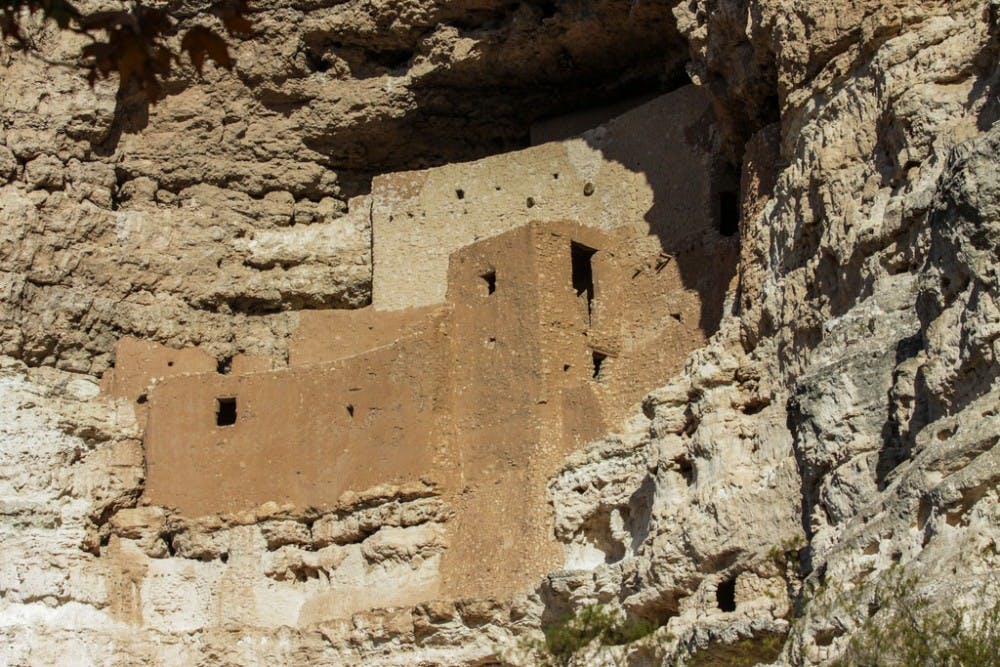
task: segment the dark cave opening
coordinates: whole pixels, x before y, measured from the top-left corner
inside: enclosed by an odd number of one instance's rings
[[[734,612],[736,608],[735,592],[736,582],[735,576],[719,583],[716,593],[717,604],[720,611],[727,612]]]

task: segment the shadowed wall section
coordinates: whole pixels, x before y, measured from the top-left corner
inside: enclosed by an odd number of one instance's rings
[[[445,298],[448,258],[455,250],[534,221],[574,220],[584,225],[618,233],[628,239],[630,250],[654,267],[677,257],[685,287],[698,292],[711,292],[715,283],[726,285],[735,272],[735,253],[717,254],[707,266],[704,261],[704,250],[720,253],[721,200],[736,194],[738,181],[726,170],[719,157],[712,113],[704,92],[689,85],[637,107],[582,135],[472,162],[452,164],[422,171],[402,172],[375,177],[372,188],[373,264],[373,306],[379,310],[393,310],[439,303]],[[715,330],[722,315],[719,294],[706,294],[699,318],[704,329]],[[564,123],[572,129],[576,120],[570,116]]]

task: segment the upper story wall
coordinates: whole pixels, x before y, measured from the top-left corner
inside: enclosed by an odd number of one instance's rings
[[[298,313],[299,325],[288,344],[288,362],[290,367],[305,367],[344,359],[395,343],[402,337],[429,332],[440,325],[446,314],[446,306],[438,306],[389,312],[377,311],[369,307],[353,310],[311,310]]]
[[[516,431],[524,442],[537,441],[538,433],[531,430],[537,421],[535,406],[542,395],[541,358],[539,352],[539,300],[537,292],[537,268],[531,233],[524,227],[463,249],[453,254],[449,267],[448,301],[451,306],[448,340],[453,388],[453,409],[457,437],[463,441],[486,445],[492,440],[507,439]],[[488,446],[483,453],[489,455]]]
[[[655,235],[662,250],[675,253],[715,225],[718,215],[715,194],[718,189],[711,110],[704,93],[692,85],[651,101],[582,136],[467,163],[453,164],[418,172],[400,172],[375,178],[372,190],[373,258],[373,306],[380,310],[394,310],[443,302],[446,296],[448,256],[457,249],[536,220],[547,221],[570,219],[606,230],[627,227],[631,236]]]

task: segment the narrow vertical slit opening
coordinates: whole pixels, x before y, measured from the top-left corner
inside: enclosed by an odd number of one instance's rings
[[[601,379],[602,367],[607,355],[596,351],[592,351],[593,367],[593,378],[599,380]]]
[[[490,271],[480,275],[484,282],[486,291],[486,295],[492,295],[496,290],[496,271]]]
[[[572,241],[571,251],[572,284],[578,298],[586,298],[586,327],[590,327],[592,323],[593,302],[595,293],[592,260],[597,250]]]

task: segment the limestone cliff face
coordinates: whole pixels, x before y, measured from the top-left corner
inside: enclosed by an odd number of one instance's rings
[[[252,7],[257,36],[234,46],[237,70],[179,73],[165,101],[152,107],[106,83],[91,89],[74,68],[54,63],[75,53],[77,39],[41,26],[33,33],[46,58],[7,49],[2,54],[3,121],[0,150],[0,503],[0,653],[7,664],[475,664],[522,659],[520,639],[582,605],[599,603],[657,623],[656,651],[628,644],[592,658],[666,662],[699,651],[725,664],[729,650],[758,651],[761,662],[822,665],[842,654],[851,638],[889,615],[878,588],[890,576],[913,577],[912,596],[985,610],[999,597],[997,496],[1000,479],[1000,234],[998,6],[994,0],[697,0],[683,3],[281,2]],[[144,481],[141,433],[131,406],[98,398],[97,376],[109,366],[115,339],[128,334],[175,346],[198,343],[221,359],[240,351],[283,356],[301,309],[358,307],[371,299],[370,217],[361,195],[371,174],[474,158],[525,146],[533,119],[676,87],[683,71],[712,95],[726,154],[740,168],[742,207],[738,285],[716,334],[669,384],[649,394],[631,427],[572,454],[549,484],[555,535],[565,551],[565,565],[513,600],[416,600],[405,594],[440,558],[449,510],[428,486],[376,488],[322,513],[280,506],[190,522],[139,503]],[[399,591],[393,607],[372,609],[365,596],[373,586]]]

